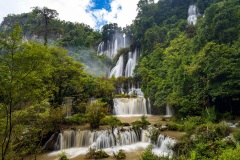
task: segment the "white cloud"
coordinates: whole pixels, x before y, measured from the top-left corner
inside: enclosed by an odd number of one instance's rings
[[[100,21],[105,21],[108,23],[118,23],[118,26],[123,27],[124,27],[131,24],[133,19],[135,19],[135,18],[137,14],[137,4],[139,0],[112,0],[111,5],[110,3],[111,9],[112,10],[108,12],[108,11],[104,9],[100,10],[95,10],[93,13],[94,16]]]
[[[0,4],[1,8],[0,13],[0,22],[2,22],[3,18],[10,14],[15,14],[26,13],[31,11],[31,7],[37,6],[42,7],[46,6],[46,7],[57,10],[59,14],[58,18],[62,20],[74,22],[78,22],[87,24],[94,28],[98,28],[99,30],[100,25],[104,25],[104,23],[118,23],[119,26],[124,27],[132,23],[132,20],[136,17],[137,13],[137,4],[139,0],[112,0],[110,5],[112,10],[108,11],[105,9],[90,11],[90,7],[94,5],[93,0],[35,0],[0,0]]]

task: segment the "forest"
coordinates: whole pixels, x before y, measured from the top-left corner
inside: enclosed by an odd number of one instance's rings
[[[138,4],[138,12],[137,16],[131,25],[121,28],[115,23],[104,25],[100,31],[96,31],[86,24],[69,22],[58,19],[58,12],[54,9],[34,7],[30,13],[10,14],[4,18],[0,26],[0,152],[2,160],[21,159],[36,159],[40,155],[53,150],[53,146],[45,147],[46,143],[54,133],[59,133],[66,129],[71,129],[88,124],[91,130],[97,130],[106,124],[113,138],[113,143],[117,144],[118,139],[114,132],[117,127],[131,125],[135,133],[140,133],[144,129],[148,129],[151,144],[141,154],[139,159],[146,160],[175,159],[184,160],[206,159],[239,160],[240,154],[240,33],[240,0],[159,0],[156,4],[151,0],[140,0]],[[127,94],[119,94],[119,88],[125,92],[134,84],[140,86],[145,98],[151,102],[151,112],[147,109],[152,115],[165,115],[167,105],[173,113],[173,117],[161,117],[161,122],[151,123],[148,116],[142,115],[140,119],[131,123],[121,122],[120,118],[112,115],[117,98],[137,98],[139,93]],[[177,141],[174,146],[168,146],[173,152],[172,156],[156,156],[152,151],[157,142],[159,135],[165,130],[184,133]],[[124,57],[122,62],[126,67],[130,52],[134,54],[135,50],[138,55],[137,63],[132,76],[123,76],[127,72],[125,68],[122,69],[123,75],[109,77],[109,71],[118,65],[120,57]],[[104,54],[99,54],[99,45],[101,41],[106,51],[108,43],[121,38],[127,36],[126,42],[130,45],[125,46],[118,50],[114,58]],[[190,5],[196,5],[198,13],[196,24],[188,24],[188,10]],[[103,151],[90,150],[86,155],[86,159],[107,157]],[[129,159],[121,149],[115,156],[116,159]],[[59,156],[61,160],[68,159],[64,153]],[[235,127],[229,126],[229,122],[234,123]]]

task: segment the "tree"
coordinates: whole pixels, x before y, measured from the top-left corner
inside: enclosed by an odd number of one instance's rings
[[[86,111],[86,115],[87,119],[90,124],[90,127],[93,129],[95,129],[99,127],[101,119],[103,119],[105,116],[107,112],[107,110],[104,106],[107,104],[100,101],[94,101],[96,102],[91,102],[87,107]]]
[[[117,144],[116,141],[116,137],[114,133],[114,129],[122,124],[120,119],[117,118],[117,117],[110,115],[112,116],[106,117],[105,122],[106,120],[107,125],[109,125],[111,129],[111,132],[114,138],[115,144]]]
[[[40,23],[41,27],[39,31],[43,34],[44,40],[44,45],[47,45],[48,43],[48,39],[49,35],[51,32],[52,31],[57,29],[55,28],[51,28],[50,26],[51,20],[57,17],[58,16],[58,12],[56,10],[50,9],[46,7],[41,8],[39,7],[33,7],[33,13],[34,13],[42,18],[42,23]]]
[[[22,43],[21,28],[16,24],[13,32],[8,35],[1,35],[0,40],[0,99],[2,115],[0,123],[1,127],[1,131],[0,132],[2,136],[0,136],[1,148],[1,156],[2,160],[10,158],[8,156],[13,141],[16,137],[16,133],[18,124],[21,124],[21,117],[16,112],[21,110],[33,104],[40,102],[50,96],[49,88],[44,82],[44,77],[50,76],[48,71],[49,64],[47,63],[48,57],[48,52],[47,48],[41,45],[33,43]]]
[[[73,97],[78,93],[76,92],[80,91],[83,84],[83,79],[88,76],[83,71],[83,67],[81,63],[74,61],[71,57],[67,56],[67,50],[61,48],[53,47],[52,48],[48,48],[51,54],[51,59],[50,63],[52,67],[51,79],[50,77],[49,82],[50,84],[51,82],[54,86],[53,91],[54,96],[53,99],[53,103],[56,107],[62,105],[63,99],[65,97]]]
[[[215,42],[208,42],[204,47],[198,54],[194,60],[193,63],[197,65],[196,69],[194,71],[194,76],[198,80],[194,83],[196,91],[194,91],[196,95],[199,99],[199,103],[206,107],[215,106],[218,108],[218,111],[227,111],[233,113],[237,113],[238,109],[240,89],[238,84],[240,83],[239,68],[240,54],[238,45],[237,43],[232,46],[224,44],[219,45]]]

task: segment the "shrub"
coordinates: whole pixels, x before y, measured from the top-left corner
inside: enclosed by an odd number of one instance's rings
[[[133,122],[132,123],[134,129],[138,129],[141,128],[146,129],[148,125],[152,124],[148,121],[147,122],[147,117],[144,115],[141,116],[141,121],[138,120]]]
[[[193,131],[196,127],[196,126],[204,123],[201,117],[197,116],[193,117],[187,117],[184,121],[183,125],[184,129],[185,132],[189,132]]]
[[[109,156],[106,152],[102,150],[98,150],[98,151],[94,148],[89,148],[89,151],[85,156],[86,159],[97,159],[108,158]]]
[[[64,151],[62,152],[57,156],[59,156],[59,160],[69,160],[67,157],[66,153]]]
[[[240,160],[240,146],[236,147],[238,148],[233,149],[229,149],[223,150],[223,152],[219,158],[221,160]]]
[[[105,117],[107,110],[104,106],[107,104],[100,101],[95,101],[97,102],[93,102],[88,106],[87,107],[86,116],[87,120],[90,124],[90,127],[93,129],[95,129],[99,127],[100,123],[101,120]]]
[[[64,123],[72,125],[73,124],[79,125],[83,124],[87,122],[87,120],[84,114],[75,114],[72,116],[64,119]]]
[[[183,131],[184,129],[184,125],[182,124],[180,124],[172,122],[173,123],[169,123],[168,126],[168,130],[175,131]]]
[[[227,140],[226,138],[231,132],[231,128],[223,124],[215,124],[210,123],[206,124],[202,124],[196,127],[196,129],[193,129],[191,133],[190,132],[183,137],[180,142],[177,143],[174,147],[175,153],[186,156],[186,159],[218,159],[218,157],[222,152],[224,150],[227,148],[234,148],[236,145],[231,140]]]
[[[149,145],[145,151],[141,154],[141,160],[169,160],[169,158],[167,157],[159,157],[153,154],[152,149],[152,145]]]
[[[115,158],[118,160],[122,159],[126,159],[126,154],[122,151],[124,150],[119,150],[117,154],[113,153]]]
[[[198,139],[202,141],[215,140],[224,138],[228,136],[231,132],[231,128],[225,125],[219,124],[204,124],[199,126],[198,126],[195,131],[194,131],[197,136],[197,140]]]
[[[236,141],[239,142],[240,142],[240,130],[237,130],[233,132],[233,135]]]
[[[208,107],[210,108],[206,108],[205,111],[202,112],[202,117],[204,117],[205,122],[216,122],[217,118],[217,114],[215,110],[215,107]]]
[[[158,139],[159,133],[160,135],[160,130],[157,128],[152,126],[148,128],[148,133],[149,133],[148,137],[150,138],[151,142],[151,143],[156,144]]]

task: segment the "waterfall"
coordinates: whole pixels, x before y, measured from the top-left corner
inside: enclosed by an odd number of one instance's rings
[[[94,145],[91,146],[94,146],[95,144],[95,148],[100,149],[105,148],[109,148],[116,145],[114,139],[114,137],[112,133],[109,132],[111,131],[105,130],[103,131],[98,132],[98,135]]]
[[[113,59],[117,53],[118,49],[119,51],[118,45],[118,41],[116,38],[113,42],[108,40],[108,41],[105,42],[107,43],[101,42],[98,46],[97,55],[102,55],[104,54],[110,58]]]
[[[148,103],[147,104],[148,108],[147,106],[148,110],[148,114],[151,114],[151,103],[149,97],[147,100]]]
[[[123,46],[125,49],[125,42],[126,44],[125,40],[126,42],[125,38],[126,36],[124,32],[123,37]]]
[[[143,129],[139,132],[133,130],[129,128],[127,130],[126,127],[124,131],[117,129],[115,129],[113,133],[109,130],[96,131],[80,130],[68,130],[64,131],[58,135],[58,139],[55,144],[55,149],[60,151],[53,152],[48,155],[56,155],[62,152],[61,150],[63,150],[73,158],[79,154],[86,154],[89,150],[89,148],[103,149],[105,151],[109,154],[118,150],[122,149],[127,150],[125,151],[140,148],[146,148],[151,142],[149,136],[150,130],[143,130]],[[172,149],[176,142],[176,140],[166,136],[160,134],[158,137],[157,142],[153,147],[152,151],[155,155],[167,157],[172,158],[173,153]],[[116,137],[116,141],[114,140],[114,136]]]
[[[116,38],[114,43],[113,50],[114,48],[112,59],[116,56],[118,49],[118,40]]]
[[[135,131],[131,130],[123,132],[121,132],[119,133],[120,139],[119,145],[121,146],[124,145],[128,145],[136,143],[140,141]]]
[[[116,115],[141,115],[148,114],[147,109],[146,103],[146,99],[142,97],[137,97],[139,98],[115,98],[113,99],[114,105],[114,111]]]
[[[173,115],[172,112],[170,105],[167,103],[166,108],[166,113],[165,117],[171,117]]]
[[[188,24],[192,25],[196,25],[197,21],[197,18],[200,14],[197,7],[195,6],[197,5],[190,5],[188,11],[188,19],[187,17]]]
[[[130,130],[120,131],[117,129],[115,129],[114,134],[109,130],[96,131],[80,130],[74,131],[76,130],[66,130],[61,133],[59,133],[58,138],[55,144],[55,150],[59,150],[77,147],[93,147],[97,149],[109,148],[115,146],[130,145],[141,141],[141,140],[138,135],[134,130]],[[119,138],[119,142],[115,143],[114,136]]]
[[[157,141],[157,148],[153,149],[153,153],[159,156],[167,156],[171,158],[173,154],[173,152],[172,148],[175,144],[176,142],[177,141],[167,136],[162,135],[160,134]]]
[[[112,69],[110,73],[110,77],[112,77],[114,75],[116,78],[122,76],[123,74],[123,56],[122,54],[119,58],[119,60],[117,62],[116,66]]]
[[[125,68],[125,77],[131,77],[133,76],[133,72],[135,67],[137,63],[137,52],[135,49],[134,53],[130,52],[128,54],[128,61]]]
[[[149,137],[149,132],[146,130],[142,130],[141,133],[141,142],[150,143],[151,141]]]
[[[104,42],[102,42],[98,45],[98,49],[97,54],[100,55],[104,54]]]

